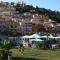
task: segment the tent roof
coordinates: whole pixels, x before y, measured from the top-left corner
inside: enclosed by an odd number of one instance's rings
[[[44,40],[38,39],[32,39],[29,41],[40,41],[40,42]]]
[[[29,37],[31,38],[41,38],[38,34],[34,34]]]
[[[42,38],[47,38],[47,36],[45,35],[43,36],[40,37]]]
[[[54,38],[54,36],[50,34],[48,37],[50,38]]]
[[[30,38],[30,36],[26,35],[21,38]]]
[[[56,39],[60,38],[60,36],[58,36],[54,38],[56,38]]]
[[[27,35],[26,35],[21,38],[41,38],[38,34],[34,34],[29,36]]]

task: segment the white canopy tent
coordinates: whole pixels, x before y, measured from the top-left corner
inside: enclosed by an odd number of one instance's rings
[[[60,36],[56,36],[58,37],[55,37],[55,39],[60,39]]]
[[[42,41],[40,38],[42,37],[37,34],[34,34],[29,36],[27,35],[23,36],[22,39],[29,39],[31,41]]]
[[[42,37],[37,34],[34,34],[29,37],[31,38],[30,41],[37,41],[35,42],[40,41],[40,42],[44,40],[39,39]]]
[[[38,34],[34,34],[29,37],[31,38],[37,38],[35,39],[40,38],[41,38]]]
[[[40,37],[42,38],[47,38],[47,36],[45,35],[43,36]]]
[[[23,38],[41,38],[38,34],[34,34],[29,36],[27,35],[21,37]]]
[[[50,34],[49,36],[43,35],[45,36],[41,36],[41,38],[50,38],[54,39],[55,37],[54,36]]]
[[[21,37],[24,39],[27,38],[30,38],[30,36],[26,35]]]
[[[54,39],[55,37],[51,34],[47,37],[50,38]]]
[[[38,39],[32,39],[29,41],[35,41],[38,42],[36,41],[41,42],[44,40]]]

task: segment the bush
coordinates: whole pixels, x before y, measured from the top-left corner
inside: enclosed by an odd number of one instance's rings
[[[36,47],[40,49],[41,48],[43,48],[43,42],[38,42],[36,45]]]

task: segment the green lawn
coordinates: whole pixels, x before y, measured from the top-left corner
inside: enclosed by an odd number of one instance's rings
[[[47,50],[35,49],[29,48],[31,49],[25,49],[23,56],[20,51],[17,49],[12,49],[10,50],[14,53],[12,53],[13,60],[60,60],[60,49],[52,50]]]

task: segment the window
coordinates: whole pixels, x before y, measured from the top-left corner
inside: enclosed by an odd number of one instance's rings
[[[13,28],[12,24],[11,27],[12,28]]]
[[[15,29],[17,27],[15,24]]]

